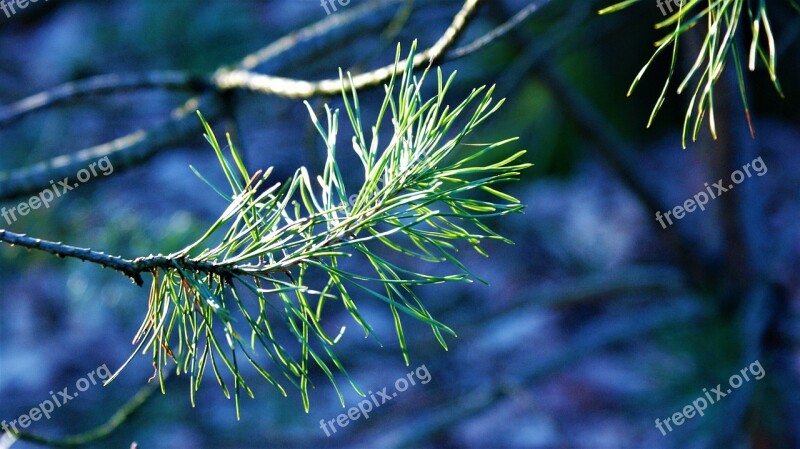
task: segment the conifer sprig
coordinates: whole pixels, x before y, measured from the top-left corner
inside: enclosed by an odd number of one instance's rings
[[[655,59],[663,52],[671,49],[671,62],[666,81],[651,113],[647,126],[651,125],[664,102],[675,72],[680,38],[696,26],[705,24],[702,31],[705,35],[696,58],[677,88],[678,95],[690,88],[691,95],[685,116],[682,131],[682,144],[685,149],[688,135],[695,141],[704,118],[708,114],[710,132],[715,139],[717,134],[714,110],[714,88],[725,68],[732,61],[736,72],[742,101],[751,134],[754,134],[745,87],[743,65],[746,60],[747,69],[754,72],[758,59],[762,61],[778,94],[784,97],[777,76],[775,40],[767,13],[765,0],[688,0],[677,3],[675,12],[656,25],[656,29],[671,29],[666,36],[655,43],[656,49],[653,55],[636,76],[628,91],[629,97]],[[736,35],[741,32],[740,27],[750,26],[751,38],[745,57],[736,46]],[[603,14],[619,11],[634,4],[640,0],[626,0],[603,9],[598,13]],[[789,0],[793,7],[800,11],[795,0]],[[695,88],[691,88],[694,79],[697,79]]]
[[[313,178],[303,166],[285,183],[267,184],[272,170],[249,172],[228,135],[229,156],[225,153],[210,126],[202,119],[207,138],[219,160],[232,193],[213,187],[230,205],[201,238],[183,250],[160,258],[173,262],[165,269],[163,263],[154,268],[147,314],[135,338],[136,351],[150,352],[157,375],[163,381],[163,368],[171,361],[189,376],[192,402],[209,365],[227,398],[231,396],[230,379],[238,415],[240,392],[253,396],[239,368],[247,362],[285,396],[285,381],[299,389],[305,409],[309,409],[308,389],[313,370],[320,369],[336,387],[334,371],[342,373],[362,396],[333,349],[346,328],[332,327],[326,318],[334,307],[343,307],[368,336],[378,337],[356,305],[370,299],[386,304],[394,319],[399,345],[407,365],[410,361],[401,318],[410,317],[428,324],[446,350],[445,335],[456,335],[451,329],[434,318],[414,291],[416,286],[468,280],[473,276],[458,259],[456,243],[463,240],[483,255],[483,240],[508,241],[486,226],[484,219],[522,211],[519,201],[495,188],[499,184],[516,180],[520,171],[531,164],[518,162],[524,150],[496,162],[487,162],[499,147],[515,139],[477,146],[465,144],[465,139],[503,103],[492,100],[493,88],[476,88],[456,107],[447,106],[444,99],[455,75],[446,78],[437,70],[438,91],[431,99],[423,99],[421,88],[428,71],[417,78],[412,74],[413,49],[400,79],[391,78],[377,118],[366,133],[357,91],[343,89],[344,109],[355,134],[351,143],[363,169],[364,181],[351,196],[337,160],[339,111],[325,107],[325,123],[321,122],[309,105],[309,113],[328,150],[322,175]],[[450,263],[460,272],[446,276],[425,274],[419,261]],[[382,126],[392,126],[391,139],[383,144],[378,137]],[[398,252],[398,259],[418,262],[401,264],[390,253]],[[399,46],[395,65],[401,61]]]

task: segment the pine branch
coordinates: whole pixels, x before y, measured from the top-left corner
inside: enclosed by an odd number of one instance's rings
[[[364,181],[354,194],[350,196],[336,157],[339,112],[326,108],[327,124],[320,122],[309,105],[308,110],[329,152],[322,174],[313,180],[305,168],[301,168],[285,183],[267,184],[271,169],[249,173],[229,136],[230,157],[226,156],[207,121],[202,120],[208,140],[218,158],[232,191],[230,195],[211,185],[230,205],[202,237],[179,252],[130,260],[1,231],[0,241],[65,257],[74,257],[120,271],[141,285],[143,272],[153,276],[147,314],[133,342],[139,345],[133,355],[107,382],[112,381],[140,349],[151,352],[157,376],[163,378],[162,367],[170,360],[190,376],[192,402],[209,361],[225,395],[231,397],[217,361],[221,360],[233,379],[238,414],[240,390],[253,396],[238,368],[239,358],[244,357],[264,378],[286,396],[283,385],[261,365],[258,353],[270,358],[279,372],[300,390],[305,409],[309,410],[308,390],[313,363],[336,386],[332,367],[351,379],[332,349],[344,330],[336,337],[329,336],[322,322],[326,303],[343,307],[369,337],[375,333],[358,310],[356,290],[385,303],[394,317],[398,343],[408,365],[409,357],[400,317],[409,316],[429,325],[438,341],[446,348],[445,334],[456,335],[450,328],[434,319],[414,291],[416,286],[469,280],[472,275],[456,257],[456,242],[463,241],[485,256],[481,243],[486,240],[508,241],[484,225],[484,219],[520,212],[523,206],[514,198],[495,189],[495,185],[512,181],[530,164],[516,162],[525,152],[520,151],[496,163],[485,162],[503,145],[514,139],[479,146],[476,152],[456,155],[469,135],[501,106],[492,99],[493,88],[476,88],[464,101],[451,108],[444,100],[454,76],[445,79],[438,70],[438,93],[426,101],[420,92],[428,70],[419,79],[413,75],[414,47],[401,69],[399,48],[392,73],[402,74],[402,79],[390,78],[385,97],[368,139],[359,102],[351,77],[341,77],[340,86],[354,136],[351,144],[363,168]],[[421,262],[453,264],[461,273],[436,277],[417,270]],[[409,268],[375,251],[380,246],[416,261]],[[392,126],[390,141],[381,145],[378,138],[385,118]],[[359,259],[368,270],[349,271],[350,259]],[[295,350],[285,347],[286,336],[300,346]],[[241,326],[251,335],[249,345],[240,335]],[[277,319],[283,326],[270,323]]]
[[[35,238],[5,230],[0,229],[0,241],[11,245],[36,250],[55,255],[62,258],[73,258],[115,270],[127,276],[139,286],[143,286],[142,274],[155,272],[160,269],[172,269],[178,267],[187,271],[198,272],[226,277],[246,274],[254,267],[250,265],[219,264],[207,261],[189,259],[182,255],[155,255],[140,257],[132,260],[95,251],[88,248],[80,248],[56,242]],[[279,269],[272,271],[261,271],[264,275],[285,270]]]
[[[305,41],[362,17],[377,8],[396,3],[401,0],[383,0],[373,5],[366,5],[355,9],[348,14],[336,15],[284,37],[272,44],[244,58],[232,69],[220,68],[214,76],[190,74],[178,71],[153,71],[141,73],[115,74],[106,74],[66,83],[23,99],[0,109],[0,127],[9,125],[34,112],[86,97],[146,89],[158,89],[170,91],[189,92],[194,94],[243,90],[261,94],[284,96],[292,98],[311,98],[316,96],[336,94],[339,90],[339,83],[337,79],[317,82],[319,89],[302,91],[296,88],[285,88],[286,83],[296,86],[310,84],[314,82],[266,76],[250,71],[255,67],[285,52],[301,41]],[[501,37],[539,9],[548,0],[535,2],[524,9],[508,22],[464,46],[447,53],[444,59],[449,60],[460,58],[477,51]],[[441,52],[450,47],[464,28],[466,20],[457,16],[440,41],[446,38],[452,29],[453,37],[441,43],[441,50],[434,46],[425,53],[418,56],[416,68],[441,57]],[[363,75],[364,81],[356,77],[356,88],[360,89],[381,84],[387,80],[385,67]],[[472,5],[467,13],[474,14],[476,5]],[[239,77],[243,81],[232,81]]]

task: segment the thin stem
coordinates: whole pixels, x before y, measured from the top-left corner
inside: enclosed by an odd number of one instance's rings
[[[5,230],[0,228],[0,242],[49,253],[62,258],[73,258],[86,262],[91,262],[124,274],[139,286],[143,285],[142,273],[152,273],[160,269],[181,269],[189,271],[218,275],[224,279],[239,275],[250,275],[257,274],[263,276],[280,272],[286,272],[289,268],[307,262],[306,258],[290,255],[280,261],[269,266],[248,264],[238,264],[188,258],[183,252],[169,255],[152,255],[129,259],[111,255],[85,248],[81,248],[56,242],[35,238]],[[351,222],[340,230],[339,235],[352,236],[368,222],[371,216],[378,212],[372,207],[355,216]],[[315,249],[323,249],[343,241],[342,239],[331,235],[320,243],[315,245]]]
[[[300,98],[305,99],[322,95],[336,95],[342,91],[342,82],[339,78],[316,81],[309,81],[259,74],[244,70],[228,70],[224,69],[217,72],[213,78],[214,84],[222,89],[242,89],[264,94],[275,95],[290,98]],[[480,5],[481,0],[466,0],[460,11],[456,15],[451,24],[433,46],[415,56],[412,65],[414,69],[433,64],[445,55],[446,51],[451,47],[463,32]],[[349,91],[353,88],[357,90],[382,84],[397,74],[402,74],[407,66],[407,61],[402,61],[399,65],[391,64],[372,71],[354,76],[351,80],[347,78],[343,82],[345,89]]]
[[[508,20],[492,30],[467,44],[449,51],[445,56],[445,60],[451,60],[463,57],[478,51],[491,44],[502,37],[506,35],[543,7],[549,4],[551,0],[535,0],[521,10]]]
[[[0,109],[0,126],[6,126],[33,112],[87,96],[154,88],[197,93],[214,91],[245,90],[256,93],[306,99],[311,97],[337,94],[342,89],[339,78],[314,82],[270,76],[250,71],[254,67],[290,48],[288,42],[296,43],[299,37],[292,35],[279,40],[280,45],[270,46],[244,58],[234,69],[221,68],[212,76],[194,75],[176,71],[154,71],[142,73],[100,75],[77,81],[66,83],[49,90],[38,93]],[[481,0],[468,0],[453,22],[434,46],[416,56],[414,69],[439,59],[463,31],[465,26]],[[394,64],[355,77],[355,87],[359,89],[378,85],[389,79],[393,74]],[[496,31],[481,40],[473,42],[470,48],[462,49],[463,54],[447,55],[458,57],[476,50],[504,33],[501,29]],[[331,23],[321,22],[317,27],[311,27],[302,34],[305,39],[323,30],[330,30],[340,20]],[[519,22],[533,12],[530,7],[525,9]],[[379,5],[398,1],[381,1]],[[355,17],[360,17],[364,11],[360,11]],[[404,69],[405,64],[399,66]]]
[[[10,172],[0,173],[0,200],[8,200],[36,194],[52,187],[53,180],[59,180],[73,176],[80,170],[100,158],[107,157],[116,172],[135,166],[147,160],[165,148],[172,148],[198,135],[200,131],[194,111],[201,107],[208,120],[216,120],[223,109],[218,95],[207,95],[200,98],[189,99],[184,105],[174,111],[170,120],[147,130],[139,130],[105,143],[80,150],[70,154],[62,155],[29,166],[16,169]]]
[[[0,241],[10,244],[41,251],[61,257],[75,258],[82,261],[94,263],[117,271],[129,277],[139,286],[143,285],[142,273],[152,272],[159,269],[181,268],[187,270],[212,274],[227,277],[253,272],[254,265],[244,264],[237,265],[190,259],[183,256],[167,255],[154,255],[137,258],[133,260],[111,255],[85,248],[81,248],[31,237],[5,230],[0,230]],[[283,267],[272,270],[259,270],[263,275],[272,272],[284,271]]]
[[[85,97],[110,93],[118,93],[141,89],[156,88],[197,93],[209,90],[212,86],[209,79],[203,76],[198,76],[176,71],[152,71],[154,72],[123,74],[105,74],[63,84],[52,89],[35,94],[4,107],[0,108],[0,126],[7,126],[35,111],[54,106],[73,100]]]

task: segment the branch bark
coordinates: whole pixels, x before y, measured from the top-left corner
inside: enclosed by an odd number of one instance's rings
[[[56,242],[34,238],[4,230],[0,230],[0,241],[8,244],[41,251],[63,258],[74,258],[86,262],[94,263],[117,271],[127,276],[139,286],[143,285],[142,273],[152,272],[156,270],[180,267],[191,271],[215,274],[226,277],[247,273],[247,269],[254,267],[250,265],[237,265],[196,260],[180,255],[153,255],[137,258],[132,260],[110,255],[87,248],[80,248]]]

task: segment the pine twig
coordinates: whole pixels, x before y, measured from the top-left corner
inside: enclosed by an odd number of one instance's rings
[[[647,127],[651,125],[664,103],[677,68],[677,58],[680,40],[698,24],[705,22],[703,42],[691,67],[677,88],[677,94],[688,91],[691,97],[684,117],[682,133],[682,145],[686,149],[688,136],[696,142],[703,120],[708,117],[708,127],[712,137],[717,138],[714,90],[726,66],[733,62],[734,70],[737,75],[742,104],[752,139],[754,134],[744,80],[744,68],[752,72],[756,67],[756,60],[760,58],[778,94],[783,96],[782,89],[777,77],[775,40],[768,17],[765,1],[755,2],[720,0],[710,0],[706,2],[696,1],[682,2],[676,11],[655,25],[655,29],[673,29],[655,43],[656,50],[634,79],[628,91],[630,96],[660,53],[670,54],[671,60],[666,80],[651,112]],[[746,27],[750,28],[751,41],[747,54],[740,54],[735,44],[737,36]],[[600,10],[600,14],[612,13],[631,6],[640,0],[626,0]]]
[[[127,259],[84,248],[75,247],[61,243],[35,238],[5,230],[0,229],[0,241],[11,245],[44,252],[63,258],[72,258],[91,263],[115,270],[130,278],[138,287],[143,285],[142,273],[152,273],[160,269],[172,269],[178,267],[185,270],[228,277],[245,274],[252,270],[252,265],[219,264],[212,262],[191,259],[180,255],[154,255],[141,257],[134,259]],[[263,271],[264,274],[285,270],[278,269],[270,271]]]
[[[407,364],[409,357],[400,314],[428,323],[438,341],[446,348],[444,334],[456,335],[450,328],[434,319],[413,289],[417,286],[469,280],[476,277],[456,258],[454,242],[463,241],[485,256],[481,243],[487,240],[509,241],[485,226],[484,219],[521,212],[523,208],[517,199],[496,189],[496,185],[512,181],[530,164],[517,162],[526,152],[518,151],[493,164],[485,160],[513,139],[481,145],[472,153],[459,152],[465,139],[503,104],[492,97],[494,88],[479,87],[457,105],[445,104],[445,96],[454,79],[437,71],[438,93],[428,100],[422,98],[422,85],[429,71],[415,77],[413,73],[415,43],[403,69],[396,67],[386,89],[386,95],[368,140],[356,89],[347,91],[344,74],[341,81],[345,109],[354,134],[351,144],[363,167],[364,183],[350,196],[336,157],[339,112],[325,107],[327,125],[322,123],[307,103],[312,121],[327,146],[327,157],[322,175],[312,178],[303,166],[286,183],[266,184],[272,169],[249,173],[228,134],[231,159],[224,153],[209,124],[203,120],[207,136],[233,192],[229,194],[211,185],[230,205],[197,241],[175,254],[143,257],[131,260],[0,230],[0,241],[65,257],[72,257],[117,270],[142,286],[144,272],[153,276],[147,312],[133,343],[151,353],[158,377],[169,360],[191,376],[192,401],[209,360],[225,395],[231,397],[216,360],[221,360],[233,378],[237,415],[240,393],[253,394],[240,373],[237,358],[245,357],[268,382],[287,395],[279,380],[260,366],[256,353],[267,354],[278,370],[300,390],[305,410],[309,408],[308,390],[311,365],[315,363],[336,386],[329,363],[350,379],[332,348],[339,339],[328,336],[321,323],[325,301],[334,298],[370,336],[375,332],[358,310],[351,289],[357,289],[388,305],[394,318],[398,341]],[[448,262],[459,268],[459,274],[433,276],[402,266],[373,251],[380,244],[403,256],[431,263]],[[284,327],[300,346],[300,352],[287,350],[273,332],[274,315],[266,310],[274,310]],[[370,273],[346,271],[345,258],[362,257]],[[383,122],[389,122],[391,139],[378,143]],[[328,281],[320,288],[311,288],[311,272]],[[240,335],[242,325],[251,335],[249,346]],[[105,381],[111,382],[134,356]],[[394,63],[400,65],[400,47]],[[221,342],[216,334],[223,332],[226,338]]]

